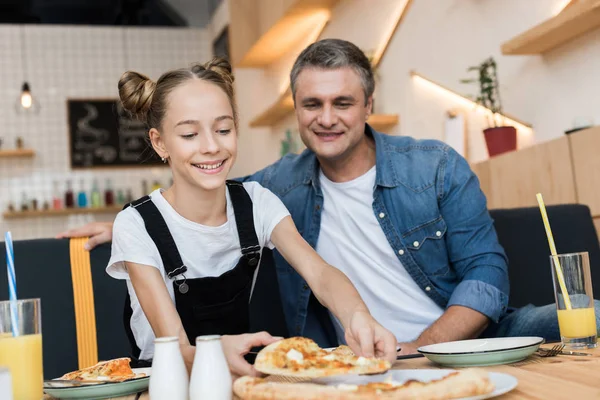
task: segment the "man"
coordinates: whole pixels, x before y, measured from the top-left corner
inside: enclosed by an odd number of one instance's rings
[[[257,181],[280,197],[289,210],[301,234],[328,263],[339,268],[351,279],[375,318],[397,336],[403,354],[414,353],[420,345],[487,336],[541,335],[549,339],[560,339],[554,305],[539,308],[531,307],[507,313],[509,287],[506,256],[498,241],[478,180],[464,159],[444,143],[432,140],[416,140],[408,137],[384,135],[374,131],[366,122],[372,110],[374,80],[369,61],[359,48],[346,40],[326,39],[310,45],[299,56],[292,69],[290,77],[300,135],[308,149],[299,155],[288,155],[274,164],[244,179]],[[324,312],[301,277],[275,252],[276,266],[285,316],[290,334],[311,337],[322,346],[334,346],[345,340],[341,325]],[[110,240],[110,225],[95,224],[63,236],[92,235],[91,244]]]

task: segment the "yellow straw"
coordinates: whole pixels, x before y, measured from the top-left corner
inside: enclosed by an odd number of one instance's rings
[[[552,256],[553,256],[557,276],[561,290],[564,296],[564,298],[566,309],[570,310],[572,308],[571,303],[566,287],[562,270],[559,259],[558,259],[555,245],[546,210],[542,196],[539,192],[536,196],[539,206],[543,220]]]

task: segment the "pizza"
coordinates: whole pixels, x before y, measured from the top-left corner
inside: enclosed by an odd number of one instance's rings
[[[487,394],[494,390],[494,386],[491,382],[487,373],[482,370],[466,369],[451,373],[438,380],[426,382],[410,380],[401,384],[393,381],[376,382],[360,385],[351,385],[345,384],[335,385],[323,385],[312,383],[299,383],[269,382],[264,379],[246,376],[235,380],[233,387],[235,394],[243,400],[316,400],[322,399],[341,400],[429,400],[456,399]]]
[[[61,380],[68,380],[85,381],[90,380],[99,381],[119,382],[147,376],[143,373],[137,374],[133,372],[130,366],[130,358],[120,358],[101,362],[100,362],[93,366],[68,373],[59,378]]]
[[[254,365],[256,370],[265,374],[298,377],[312,378],[344,374],[366,374],[381,373],[390,369],[391,365],[389,361],[373,358],[358,357],[346,346],[342,346],[332,351],[328,351],[319,347],[317,343],[308,338],[298,337],[292,337],[268,345],[258,353]]]

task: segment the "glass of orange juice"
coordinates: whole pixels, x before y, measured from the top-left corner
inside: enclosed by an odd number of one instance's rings
[[[14,301],[0,301],[0,366],[8,367],[12,378],[13,400],[38,400],[43,398],[43,373],[42,350],[41,319],[41,306],[40,299],[27,299]]]
[[[597,344],[597,330],[589,260],[589,256],[587,252],[560,254],[556,256],[550,256],[558,318],[559,327],[562,343],[568,348],[595,348]]]

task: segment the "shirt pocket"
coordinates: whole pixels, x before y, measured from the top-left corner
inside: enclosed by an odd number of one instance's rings
[[[447,227],[443,218],[440,216],[435,219],[421,224],[407,231],[402,237],[406,247],[411,253],[418,265],[428,276],[443,275],[447,275],[450,269],[445,239],[447,232]]]

